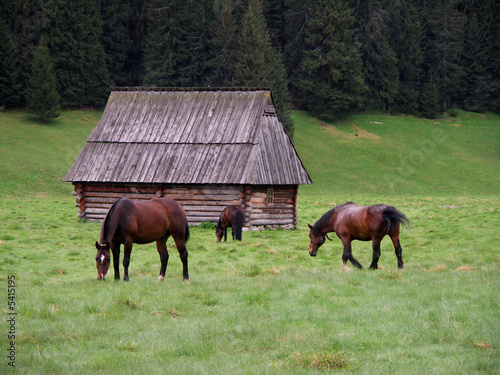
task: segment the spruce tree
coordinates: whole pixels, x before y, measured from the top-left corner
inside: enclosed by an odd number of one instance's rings
[[[286,72],[281,53],[273,47],[271,41],[264,16],[262,6],[259,0],[250,0],[247,11],[242,19],[241,32],[239,39],[239,50],[237,54],[237,58],[236,71],[234,75],[233,82],[233,86],[260,87],[268,87],[272,90],[273,96],[280,120],[288,134],[293,138],[293,123],[290,116],[290,98],[288,89]]]
[[[39,43],[42,33],[43,26],[47,21],[42,8],[50,5],[36,1],[12,1],[9,5],[7,11],[2,14],[9,15],[6,21],[8,25],[14,50],[17,57],[17,65],[19,72],[19,82],[22,88],[23,96],[20,103],[25,106],[24,92],[28,84],[31,68],[31,63],[33,59],[33,53]]]
[[[132,12],[129,21],[128,31],[132,42],[132,46],[129,55],[129,65],[127,68],[130,72],[131,85],[136,86],[143,83],[144,73],[144,57],[146,41],[147,15],[147,6],[150,0],[130,0],[130,5]]]
[[[489,96],[488,87],[489,83],[488,66],[488,55],[485,46],[485,41],[484,37],[485,33],[483,27],[478,23],[477,14],[472,14],[464,40],[463,65],[465,73],[464,78],[466,86],[466,96],[463,101],[464,109],[471,111],[481,112],[487,109]]]
[[[101,43],[102,23],[99,0],[79,0],[68,2],[61,2],[54,0],[47,2],[45,17],[49,20],[44,29],[49,50],[54,60],[54,65],[60,89],[61,101],[61,106],[70,108],[89,107],[99,107],[105,104],[109,94],[110,84],[104,49]]]
[[[27,110],[35,115],[42,120],[47,120],[55,118],[59,116],[59,95],[57,91],[57,81],[54,73],[51,59],[48,48],[42,43],[36,48],[31,67],[31,73],[26,95],[27,105]]]
[[[162,0],[152,0],[148,12],[149,26],[145,54],[145,82],[150,85],[171,86],[178,87],[205,86],[210,73],[208,61],[211,61],[211,52],[209,48],[208,23],[212,18],[212,8],[209,0],[171,0],[166,3]]]
[[[389,12],[383,8],[379,0],[371,0],[368,4],[367,18],[364,26],[363,35],[364,40],[362,49],[363,53],[365,79],[371,92],[370,97],[377,98],[381,101],[383,110],[389,109],[394,102],[399,89],[399,72],[397,66],[398,61],[390,43],[389,24]]]
[[[133,45],[131,37],[129,33],[129,21],[132,16],[132,10],[129,1],[102,0],[101,9],[102,21],[102,29],[101,40],[106,56],[106,60],[110,76],[110,84],[117,86],[132,86],[132,63],[130,60],[132,53]]]
[[[427,118],[436,118],[441,111],[440,99],[438,87],[433,76],[431,74],[426,82],[423,87],[420,100],[421,104],[421,111],[423,116]]]
[[[234,75],[236,71],[236,58],[238,38],[237,32],[239,21],[237,15],[238,11],[235,0],[214,0],[214,19],[209,25],[211,48],[213,52],[209,65],[212,71],[208,83],[211,86],[216,86],[223,87],[232,85]]]
[[[489,59],[488,63],[490,78],[490,95],[489,108],[500,114],[500,36],[500,4],[493,8],[493,15],[488,40],[488,45]]]
[[[285,43],[284,48],[285,64],[287,71],[288,77],[297,77],[303,57],[303,51],[305,47],[305,30],[306,20],[311,11],[311,0],[286,0],[284,19],[285,26]],[[294,99],[297,95],[296,93],[297,89],[293,79],[290,81],[290,90]]]
[[[298,74],[294,81],[297,86],[297,93],[296,100],[299,106],[319,116],[330,117],[337,117],[360,108],[364,101],[364,96],[366,89],[362,72],[362,63],[360,50],[361,44],[358,40],[354,18],[351,10],[342,0],[326,0],[315,4],[307,18],[305,34],[303,57]]]
[[[464,20],[463,16],[457,9],[457,0],[444,0],[439,2],[436,8],[432,11],[430,21],[431,30],[430,43],[432,55],[431,56],[431,64],[434,68],[435,72],[435,77],[442,101],[442,107],[445,112],[452,102],[458,101],[463,94],[463,89],[465,86],[463,80],[463,72],[460,60],[460,55],[463,48],[464,26]]]
[[[5,22],[0,17],[0,107],[9,108],[17,107],[20,103],[21,97],[21,86],[19,76],[19,72],[17,68],[14,48]]]
[[[423,33],[423,29],[419,13],[412,0],[402,0],[395,3],[395,7],[392,12],[391,23],[393,30],[393,43],[394,49],[398,63],[397,65],[399,73],[399,93],[395,99],[396,108],[399,112],[414,114],[418,113],[420,92],[422,86],[423,54],[422,45]]]

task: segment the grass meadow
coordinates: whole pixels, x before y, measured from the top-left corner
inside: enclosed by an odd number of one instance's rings
[[[78,221],[71,184],[61,182],[101,114],[97,111],[70,111],[51,123],[39,124],[23,112],[0,113],[0,282],[2,286],[0,337],[2,345],[0,373],[45,374],[176,374],[313,374],[334,372],[351,374],[500,374],[500,245],[500,116],[462,112],[454,119],[430,120],[374,114],[358,114],[334,123],[316,119],[303,112],[294,112],[296,148],[314,183],[299,188],[297,230],[244,232],[242,242],[217,243],[211,226],[192,227],[188,244],[190,283],[182,282],[182,265],[171,238],[168,243],[171,255],[165,282],[157,282],[160,264],[154,244],[133,246],[129,282],[108,279],[96,281],[94,242],[99,238],[100,224]],[[389,203],[404,212],[413,224],[401,234],[405,270],[399,270],[390,239],[383,240],[379,271],[367,270],[371,260],[371,243],[353,241],[353,254],[366,268],[359,270],[341,263],[342,243],[333,235],[312,259],[308,254],[308,223],[312,224],[329,209],[350,200],[360,204]],[[8,294],[8,277],[15,276],[14,298]],[[9,366],[10,341],[14,341],[15,367]],[[16,317],[14,326],[7,320]]]

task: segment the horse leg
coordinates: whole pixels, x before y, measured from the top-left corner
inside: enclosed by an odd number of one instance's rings
[[[343,237],[342,242],[344,246],[343,257],[342,255],[343,264],[345,265],[347,264],[347,260],[350,260],[352,264],[356,267],[360,269],[362,269],[362,265],[352,256],[352,252],[351,241],[348,239],[344,239]]]
[[[113,264],[115,275],[115,280],[119,280],[120,278],[119,264],[120,250],[120,243],[111,242],[111,248],[113,256]]]
[[[378,238],[374,238],[372,241],[373,255],[372,262],[369,268],[372,269],[378,269],[378,261],[381,255],[380,245],[381,241],[382,240]]]
[[[402,256],[402,249],[399,238],[399,235],[392,235],[391,238],[395,249],[395,253],[397,257],[398,261],[398,269],[402,269],[404,268],[404,264]]]
[[[158,279],[160,281],[164,281],[169,257],[169,255],[166,244],[168,237],[167,238],[156,241],[157,250],[160,256],[161,265],[160,272]]]
[[[124,272],[124,276],[123,280],[127,281],[129,280],[128,269],[130,263],[130,259],[132,248],[133,243],[132,240],[129,240],[124,243],[124,255],[123,262]]]
[[[235,233],[236,223],[236,219],[237,218],[233,217],[231,223],[231,229],[233,242],[235,239]]]
[[[189,279],[188,266],[188,252],[185,245],[185,239],[184,235],[174,234],[173,237],[181,259],[183,266],[183,281],[188,281]]]
[[[224,229],[224,242],[228,241],[227,240],[227,226],[225,226]]]

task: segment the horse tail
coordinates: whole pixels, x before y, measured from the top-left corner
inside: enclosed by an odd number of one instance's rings
[[[387,223],[386,230],[387,234],[391,233],[397,229],[399,224],[401,224],[406,227],[410,226],[410,221],[403,213],[399,211],[393,206],[387,206],[382,212],[382,219]]]
[[[235,236],[236,240],[242,241],[242,236],[243,216],[243,212],[239,210],[237,210],[236,213],[236,221]]]

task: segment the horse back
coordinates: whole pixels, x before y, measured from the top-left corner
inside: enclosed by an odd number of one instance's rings
[[[336,223],[336,233],[341,237],[349,237],[353,239],[364,241],[368,241],[378,234],[380,227],[383,222],[382,217],[382,212],[386,205],[360,206],[353,203],[343,205],[337,214]]]
[[[238,213],[243,214],[243,218],[244,216],[244,211],[242,207],[238,205],[230,205],[232,206],[227,206],[222,212],[219,218],[219,222],[226,227],[231,227],[232,225],[236,220]]]
[[[184,210],[181,205],[168,197],[142,201],[135,201],[128,199],[121,199],[120,205],[117,206],[113,215],[117,217],[118,223],[116,230],[115,236],[118,241],[122,243],[130,239],[135,243],[143,244],[156,241],[172,233],[184,234],[187,222]]]

